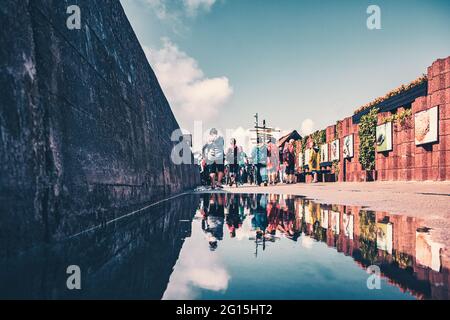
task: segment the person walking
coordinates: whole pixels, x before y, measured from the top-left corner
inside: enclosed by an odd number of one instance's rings
[[[267,151],[267,170],[269,185],[275,185],[277,182],[277,173],[279,169],[279,152],[278,148],[275,143],[275,139],[273,137],[268,140]]]
[[[318,172],[320,169],[320,156],[319,149],[315,144],[311,150],[311,153],[309,161],[309,167],[313,175],[313,183],[317,183],[318,181]]]
[[[229,180],[229,184],[231,187],[235,183],[237,188],[238,186],[239,172],[239,161],[241,156],[242,150],[238,145],[237,147],[236,139],[232,138],[230,142],[230,145],[226,153],[226,160],[228,164],[229,168],[229,174],[230,178]]]
[[[248,178],[248,174],[247,170],[248,166],[248,161],[247,154],[242,150],[241,154],[240,152],[239,165],[239,183],[242,185],[246,183]]]
[[[283,158],[285,165],[285,170],[287,183],[290,184],[295,183],[295,159],[294,144],[295,142],[292,138],[287,145],[286,143],[286,145],[283,152]]]
[[[285,175],[285,166],[283,158],[284,156],[284,148],[281,146],[280,146],[278,151],[279,157],[279,181],[280,183],[284,183],[286,182]]]
[[[267,147],[263,141],[262,144],[260,138],[257,139],[257,145],[253,148],[252,153],[252,157],[255,168],[255,179],[256,185],[260,186],[263,182],[266,187],[267,185],[267,171],[266,167],[267,163]]]
[[[211,185],[212,189],[219,188],[223,188],[222,182],[224,175],[224,141],[223,137],[219,135],[217,129],[213,128],[210,131],[210,133],[207,144],[203,148],[205,155],[207,166],[211,181]]]

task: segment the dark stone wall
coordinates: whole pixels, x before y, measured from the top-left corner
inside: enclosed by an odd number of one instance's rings
[[[160,199],[193,187],[199,182],[195,165],[174,165],[170,159],[173,144],[170,140],[171,133],[179,127],[154,74],[118,0],[4,0],[0,6],[0,120],[0,255],[8,254],[42,240],[51,241],[76,233],[97,223],[122,214],[137,206]],[[81,8],[82,30],[70,30],[66,27],[67,7],[75,4]]]

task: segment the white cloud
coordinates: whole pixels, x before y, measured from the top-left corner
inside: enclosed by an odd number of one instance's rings
[[[218,0],[180,0],[176,1],[170,0],[145,0],[145,1],[155,13],[160,20],[172,22],[179,22],[181,16],[186,16],[195,17],[198,13],[203,12],[209,12],[214,5]]]
[[[210,11],[212,7],[216,2],[216,0],[183,0],[184,5],[186,10],[189,15],[193,15],[195,16],[200,10],[209,11]]]
[[[161,20],[177,20],[179,15],[174,12],[169,12],[166,1],[164,0],[146,0],[146,2],[154,11],[157,17]]]
[[[308,118],[309,119],[306,119],[302,122],[301,127],[300,133],[302,136],[306,136],[314,132],[315,124],[313,120]]]
[[[189,56],[168,39],[164,37],[162,49],[158,50],[153,50],[147,47],[143,47],[146,55],[156,74],[166,96],[181,126],[186,126],[191,127],[194,120],[208,121],[214,119],[218,114],[221,107],[226,103],[233,93],[233,88],[230,86],[228,77],[220,77],[210,78],[206,77],[195,59]]]

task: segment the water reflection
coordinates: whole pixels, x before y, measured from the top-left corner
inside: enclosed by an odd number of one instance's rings
[[[165,290],[174,265],[177,260],[185,239],[191,236],[191,223],[198,201],[198,196],[192,195],[174,199],[129,217],[119,220],[73,238],[50,245],[43,245],[9,258],[0,258],[0,299],[161,299]],[[81,269],[81,291],[69,291],[66,286],[67,275],[66,270],[69,265],[78,265]]]
[[[260,281],[265,284],[265,277],[271,277],[271,267],[247,260],[249,254],[248,243],[253,243],[252,256],[273,255],[280,257],[276,267],[283,268],[287,264],[296,264],[291,254],[301,255],[303,250],[318,250],[320,242],[327,245],[327,250],[320,249],[322,256],[314,259],[325,259],[327,265],[331,266],[345,257],[351,257],[354,265],[363,273],[369,265],[378,265],[381,269],[383,279],[390,288],[391,292],[384,291],[377,296],[368,290],[349,292],[347,296],[336,296],[347,298],[419,298],[448,299],[448,262],[443,254],[443,246],[432,241],[429,230],[424,227],[421,219],[380,212],[367,211],[357,207],[321,204],[299,197],[284,195],[206,194],[202,195],[193,226],[193,236],[186,243],[171,278],[165,298],[203,298],[207,299],[224,298],[255,298],[255,292],[236,292],[237,288],[246,288],[238,284],[234,290],[232,283],[246,269],[251,269],[250,278],[240,280],[245,282]],[[189,278],[190,270],[196,270],[196,261],[213,258],[221,261],[217,283],[221,283],[214,292],[210,283],[205,286]],[[308,298],[307,294],[297,292],[292,294],[269,295],[270,298]],[[213,253],[201,250],[199,225],[205,242]],[[302,275],[292,274],[292,280],[304,283],[306,279]],[[203,274],[203,280],[215,281],[215,273],[211,272],[210,276]],[[183,257],[184,253],[192,258],[191,264],[186,267]],[[291,250],[289,243],[298,243],[302,247]],[[347,271],[358,278],[357,271],[341,270],[341,274]],[[183,287],[183,295],[176,295],[178,287]],[[332,256],[329,250],[335,250],[341,257]],[[229,262],[240,258],[240,265]],[[292,272],[301,273],[294,267],[288,267]],[[319,277],[328,277],[318,269]],[[334,298],[325,294],[317,298]],[[307,264],[314,264],[314,260],[309,260]],[[232,251],[230,256],[224,253]],[[320,267],[318,262],[314,267]]]
[[[448,257],[442,245],[433,242],[430,232],[420,219],[383,212],[374,212],[355,207],[315,203],[302,197],[282,195],[204,193],[180,197],[152,208],[101,227],[71,239],[49,245],[40,246],[14,257],[0,258],[0,298],[65,299],[89,299],[98,298],[129,299],[359,299],[449,299]],[[66,267],[73,264],[80,265],[82,272],[82,291],[68,291],[66,285]],[[382,290],[368,290],[366,268],[372,265],[380,266],[382,276]]]

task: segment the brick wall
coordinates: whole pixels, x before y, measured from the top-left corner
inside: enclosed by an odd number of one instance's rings
[[[376,161],[377,180],[386,181],[397,181],[450,180],[450,57],[435,61],[428,69],[428,96],[417,98],[412,104],[412,117],[402,125],[393,122],[393,132],[392,136],[393,150],[385,153],[376,153]],[[365,180],[365,174],[359,162],[359,146],[358,125],[352,123],[352,118],[348,117],[342,120],[335,134],[337,125],[333,125],[326,128],[327,143],[330,143],[339,136],[340,144],[339,181],[351,181],[356,182]],[[439,105],[438,142],[421,146],[415,146],[414,127],[414,113],[429,109]],[[354,157],[344,161],[342,151],[344,137],[351,134],[354,138]],[[393,114],[387,112],[378,114],[378,124],[382,123],[383,119]],[[396,112],[401,113],[405,108],[399,108]]]
[[[399,180],[408,181],[414,179],[414,166],[415,168],[414,157],[415,144],[414,137],[414,121],[412,116],[403,126],[393,123],[392,130],[392,141],[393,147],[392,151],[380,153],[381,152],[376,152],[376,167],[378,180],[385,181]],[[382,124],[383,120],[384,119],[392,114],[388,112],[386,113],[380,113],[378,116],[378,124]],[[402,112],[405,108],[399,108],[397,112]]]
[[[396,123],[393,124],[393,150],[387,153],[376,153],[376,168],[378,176],[378,180],[387,181],[393,181],[398,180],[405,181],[414,180],[418,181],[429,180],[450,180],[450,174],[450,70],[450,57],[436,61],[428,69],[428,96],[417,98],[412,105],[412,110],[413,116],[403,127]],[[434,107],[439,106],[438,142],[421,146],[416,146],[414,136],[414,114]],[[378,117],[379,123],[392,113],[380,113]],[[404,108],[399,108],[397,112],[401,112]]]

